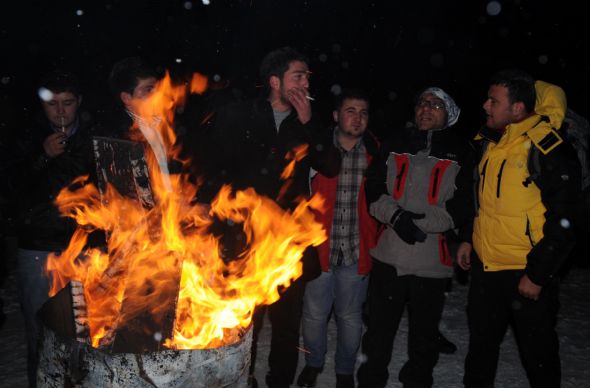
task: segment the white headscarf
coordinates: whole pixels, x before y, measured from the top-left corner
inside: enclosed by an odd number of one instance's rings
[[[447,114],[447,123],[445,127],[449,127],[455,124],[458,120],[461,111],[451,96],[442,89],[437,87],[429,87],[422,92],[421,97],[425,94],[432,94],[434,95],[443,101]]]

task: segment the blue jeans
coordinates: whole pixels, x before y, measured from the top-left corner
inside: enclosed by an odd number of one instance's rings
[[[337,347],[335,357],[335,370],[337,374],[353,374],[354,370],[357,352],[360,344],[362,332],[362,306],[366,297],[368,281],[368,275],[359,275],[357,264],[345,267],[332,267],[330,272],[322,272],[319,277],[307,283],[304,297],[303,316],[302,322],[304,345],[309,352],[305,356],[307,365],[319,368],[323,367],[325,355],[327,351],[327,328],[329,316],[333,305],[337,324]]]
[[[36,387],[36,374],[38,362],[38,343],[41,327],[41,322],[36,314],[48,298],[49,286],[48,276],[44,274],[44,269],[49,252],[23,249],[19,249],[17,259],[17,284],[19,299],[25,322],[27,345],[27,367],[29,383],[29,387]]]

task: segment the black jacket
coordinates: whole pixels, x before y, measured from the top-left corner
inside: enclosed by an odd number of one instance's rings
[[[16,182],[17,193],[16,204],[17,209],[16,224],[18,236],[18,243],[20,248],[48,251],[57,251],[66,247],[76,227],[75,220],[60,215],[54,201],[61,189],[69,185],[73,179],[83,175],[96,176],[92,149],[91,138],[95,130],[89,123],[81,122],[75,133],[68,138],[65,152],[54,158],[48,158],[45,154],[43,147],[43,140],[54,132],[49,124],[41,125],[24,131],[14,144],[15,163],[11,178]]]
[[[332,134],[315,123],[313,119],[305,125],[301,124],[294,111],[283,120],[277,132],[273,113],[270,103],[263,99],[256,99],[226,106],[218,110],[209,128],[210,134],[204,139],[209,147],[205,155],[199,158],[206,161],[204,182],[197,194],[198,201],[208,203],[213,199],[223,184],[231,184],[235,191],[253,187],[257,193],[273,199],[284,209],[293,209],[297,204],[297,198],[310,196],[309,178],[311,167],[326,176],[333,177],[339,173],[341,157],[333,142]],[[310,280],[318,276],[321,272],[316,248],[308,247],[303,256],[303,273],[302,280]],[[223,224],[218,231],[212,231],[223,235],[222,242],[225,257],[237,257],[240,251],[244,248],[233,235],[239,231],[229,230]],[[289,162],[284,157],[296,147],[308,144],[307,155],[295,164],[293,176],[286,181],[281,179],[281,174]]]
[[[226,106],[218,111],[211,129],[207,171],[207,178],[199,194],[199,200],[207,202],[212,199],[222,184],[230,183],[236,191],[252,187],[259,193],[277,201],[282,186],[286,183],[279,177],[289,161],[285,159],[286,154],[298,146],[305,144],[309,145],[307,156],[296,164],[295,171],[286,194],[278,202],[284,208],[293,208],[299,196],[309,196],[309,172],[311,167],[326,176],[332,177],[338,174],[340,165],[340,154],[333,144],[331,133],[317,125],[313,119],[305,125],[300,123],[294,110],[282,123],[277,133],[271,104],[263,98]]]

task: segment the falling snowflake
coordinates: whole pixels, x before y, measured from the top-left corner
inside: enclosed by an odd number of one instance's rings
[[[538,59],[539,63],[544,65],[548,63],[548,56],[546,55],[540,55]]]
[[[39,96],[43,101],[47,102],[53,99],[53,94],[49,89],[42,87],[40,89],[39,87],[38,94]]]
[[[486,11],[490,16],[497,16],[501,11],[502,7],[499,1],[491,1],[487,4]]]
[[[342,87],[340,85],[336,84],[334,84],[331,88],[330,90],[333,95],[340,95],[342,92]]]

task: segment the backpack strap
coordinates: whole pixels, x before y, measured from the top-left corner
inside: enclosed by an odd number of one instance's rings
[[[540,154],[546,155],[564,141],[555,129],[547,125],[539,126],[538,124],[525,134],[531,141],[531,146],[529,151],[527,164],[529,172],[529,175],[522,184],[526,187],[537,179],[541,172],[540,159]],[[542,118],[539,124],[544,121]]]
[[[557,133],[557,131],[548,125],[540,126],[537,125],[527,132],[526,134],[530,139],[537,149],[545,155],[552,151],[556,147],[563,142],[561,135]]]
[[[540,160],[540,151],[538,147],[531,147],[528,154],[528,158],[527,165],[529,173],[529,176],[522,182],[525,187],[528,187],[530,183],[534,182],[539,176],[541,171]]]

